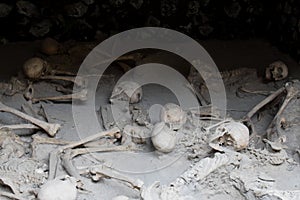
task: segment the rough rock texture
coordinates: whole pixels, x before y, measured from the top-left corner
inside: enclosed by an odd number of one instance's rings
[[[191,0],[186,1],[182,0],[164,0],[155,2],[148,0],[132,0],[128,1],[120,0],[105,0],[101,1],[85,0],[69,1],[71,0],[51,1],[47,0],[39,1],[35,0],[31,1],[19,0],[21,1],[12,0],[14,1],[5,1],[0,4],[0,26],[6,28],[1,31],[0,37],[2,42],[29,39],[44,38],[42,37],[50,36],[60,40],[76,39],[83,40],[90,40],[132,28],[147,26],[158,26],[170,28],[181,31],[195,38],[202,39],[213,38],[221,39],[244,38],[262,37],[267,38],[295,57],[300,58],[299,43],[299,34],[300,28],[299,15],[299,9],[300,5],[299,1],[293,0],[282,1],[276,0],[271,3],[269,1],[249,0],[227,0],[223,1],[213,0],[203,0],[199,1]]]

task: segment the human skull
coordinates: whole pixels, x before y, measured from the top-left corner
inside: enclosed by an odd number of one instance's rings
[[[125,81],[120,83],[114,88],[110,100],[112,102],[116,100],[119,101],[129,101],[129,103],[134,104],[132,103],[137,103],[141,100],[142,96],[142,89],[140,85],[138,83],[129,81]]]
[[[220,125],[216,130],[210,141],[210,146],[216,150],[221,150],[222,152],[222,146],[230,147],[234,147],[232,148],[237,151],[244,149],[248,146],[249,142],[249,130],[244,124],[240,122],[230,121],[230,122]]]
[[[288,68],[286,64],[284,62],[280,61],[275,61],[268,66],[265,71],[265,78],[268,80],[274,80],[276,81],[284,79],[288,76]]]
[[[159,152],[168,153],[174,150],[175,147],[177,142],[176,132],[172,130],[163,122],[158,122],[154,127],[152,131],[151,142],[152,140],[153,145]]]
[[[44,60],[40,58],[36,57],[32,58],[31,58],[26,61],[23,66],[23,69],[25,76],[31,79],[37,79],[41,77],[42,75],[46,73],[46,72],[49,68],[49,64]]]
[[[186,114],[181,108],[181,107],[173,103],[167,103],[163,108],[161,111],[160,116],[162,121],[170,125],[171,129],[176,130],[180,129],[185,123],[187,119]]]

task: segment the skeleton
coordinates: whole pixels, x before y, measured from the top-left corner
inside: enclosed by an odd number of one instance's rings
[[[7,112],[15,115],[24,119],[41,128],[45,131],[51,136],[53,137],[57,133],[60,128],[60,124],[49,123],[35,118],[28,115],[24,113],[13,108],[9,107],[5,105],[1,102],[0,103],[0,112]]]
[[[177,133],[168,127],[164,122],[160,122],[155,125],[152,131],[151,142],[152,140],[153,145],[159,152],[168,153],[174,150],[175,146],[176,148],[177,139],[176,135]]]
[[[279,60],[272,63],[266,68],[265,72],[265,76],[266,80],[273,80],[277,81],[285,79],[288,75],[288,69],[287,65],[283,62]]]
[[[85,148],[75,148],[92,142],[97,139],[105,137],[111,137],[120,138],[119,129],[113,127],[113,129],[96,134],[88,137],[80,141],[76,142],[70,142],[66,145],[61,147],[54,151],[50,153],[49,168],[49,175],[48,179],[51,180],[55,177],[58,159],[61,158],[63,166],[67,172],[69,174],[79,180],[81,175],[87,174],[91,174],[93,181],[98,181],[101,177],[111,178],[123,181],[128,183],[134,188],[140,189],[144,183],[139,180],[136,180],[129,177],[125,176],[110,168],[103,165],[99,166],[90,167],[79,167],[79,169],[74,166],[72,162],[72,158],[84,154],[98,152],[109,152],[135,150],[135,148],[128,146],[112,146],[98,147],[100,146]],[[49,141],[55,144],[60,144],[63,142],[59,140]],[[48,142],[46,141],[42,138],[42,142]],[[41,138],[37,137],[39,141]]]
[[[176,130],[180,129],[185,123],[187,118],[186,115],[186,114],[178,105],[171,103],[169,103],[165,105],[161,111],[161,121],[165,122],[165,123],[169,124],[171,129]]]
[[[63,71],[51,69],[50,64],[46,61],[40,58],[36,57],[35,57],[26,61],[23,66],[23,70],[25,75],[29,78],[35,80],[59,80],[72,82],[76,85],[83,88],[87,84],[85,79],[82,77],[76,76],[78,77],[69,77],[77,75],[70,72]],[[56,76],[58,75],[68,75],[66,76]]]
[[[114,88],[114,89],[110,98],[110,102],[123,101],[127,101],[132,104],[134,103],[138,103],[141,100],[142,96],[142,90],[141,86],[134,82],[125,81],[120,83]]]

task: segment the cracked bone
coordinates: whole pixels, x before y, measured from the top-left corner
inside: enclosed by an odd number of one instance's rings
[[[71,149],[85,144],[98,139],[108,136],[113,137],[118,133],[121,131],[116,127],[109,130],[98,133],[87,137],[79,141],[72,142],[69,144],[61,147],[51,152],[49,158],[49,179],[53,179],[55,177],[59,156],[62,152],[68,149]]]
[[[32,103],[36,103],[40,101],[70,101],[74,100],[85,101],[87,100],[87,96],[88,90],[86,89],[84,89],[76,93],[66,95],[56,96],[48,97],[32,98]]]
[[[26,120],[39,127],[46,131],[49,135],[53,137],[57,133],[61,126],[60,124],[49,123],[44,121],[42,121],[26,114],[22,112],[10,107],[5,105],[0,101],[0,112],[7,112],[15,115]]]

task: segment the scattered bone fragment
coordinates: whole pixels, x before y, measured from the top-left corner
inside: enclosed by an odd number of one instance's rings
[[[77,180],[73,177],[66,176],[65,178],[57,178],[53,180],[51,180],[42,185],[39,192],[38,193],[38,199],[41,200],[76,200],[77,194],[77,187],[76,189],[77,184]]]
[[[43,129],[44,130],[51,136],[54,137],[57,132],[60,128],[60,124],[54,124],[43,121],[40,120],[23,113],[23,112],[17,110],[13,108],[9,107],[5,105],[1,102],[0,103],[0,111],[3,112],[7,112],[13,114],[22,118]]]

